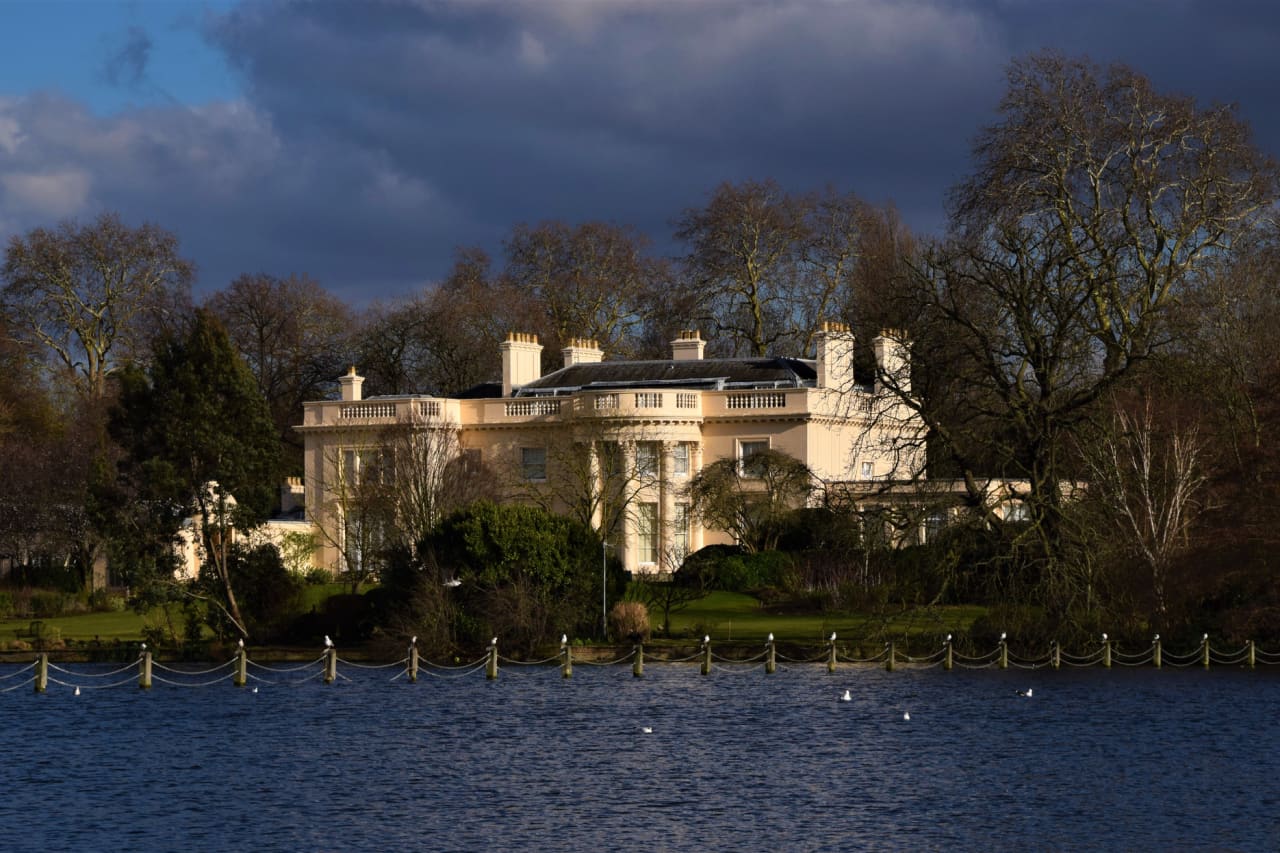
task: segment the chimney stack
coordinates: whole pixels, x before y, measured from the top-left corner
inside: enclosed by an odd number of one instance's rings
[[[338,379],[341,390],[341,400],[344,402],[353,402],[362,400],[362,394],[361,389],[364,377],[357,375],[356,368],[353,364],[346,375]]]
[[[570,338],[566,347],[562,349],[563,363],[566,368],[576,364],[587,363],[600,363],[603,359],[603,352],[596,340],[584,338]]]
[[[700,360],[704,358],[705,342],[701,339],[699,330],[681,330],[678,334],[677,339],[671,343],[673,361],[692,360]]]
[[[854,384],[855,337],[847,324],[838,322],[823,322],[818,333],[815,337],[816,349],[816,387],[840,391],[851,391]]]
[[[910,359],[906,336],[902,330],[883,330],[873,341],[873,349],[878,372],[877,381],[878,390],[884,390],[886,378],[895,389],[904,393],[911,393],[910,371]]]
[[[504,397],[511,396],[512,392],[530,382],[537,380],[541,375],[541,354],[543,347],[538,342],[537,335],[518,332],[508,332],[506,339],[500,346],[503,369],[502,380]]]

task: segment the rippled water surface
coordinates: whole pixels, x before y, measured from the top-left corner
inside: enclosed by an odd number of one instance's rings
[[[390,680],[389,671],[345,669],[336,684],[263,685],[257,693],[229,686],[90,689],[77,696],[59,684],[36,696],[29,687],[0,694],[0,850],[869,850],[1280,850],[1280,673],[1268,671],[968,671],[790,668],[773,673],[719,669],[704,678],[693,666],[652,664],[638,680],[624,667],[578,667],[568,681],[555,668],[505,667],[498,678]]]

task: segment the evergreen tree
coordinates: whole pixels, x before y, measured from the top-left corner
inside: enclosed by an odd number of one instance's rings
[[[210,602],[223,610],[239,634],[248,636],[229,571],[231,530],[244,531],[263,522],[272,507],[279,464],[279,445],[270,412],[251,371],[236,352],[224,329],[208,311],[198,310],[185,332],[163,336],[157,341],[149,371],[131,368],[123,373],[120,399],[112,427],[126,454],[119,467],[123,487],[140,503],[157,538],[172,542],[184,518],[196,517],[203,559],[201,572],[209,574],[218,599]]]

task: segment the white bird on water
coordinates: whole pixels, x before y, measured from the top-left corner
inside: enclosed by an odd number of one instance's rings
[[[904,711],[903,716],[903,720],[908,722],[911,718],[909,712],[910,711]]]
[[[252,687],[252,692],[256,694],[260,691],[259,690],[257,686]]]
[[[648,734],[653,732],[653,727],[645,726],[641,728],[642,733]]]
[[[846,689],[840,698],[841,698],[841,701],[852,701],[851,691],[848,689]]]
[[[1027,688],[1029,689],[1017,691],[1020,696],[1028,697],[1029,698],[1033,696],[1033,688]]]
[[[72,695],[79,696],[81,691],[80,690],[79,686],[76,686],[74,690],[74,694]]]

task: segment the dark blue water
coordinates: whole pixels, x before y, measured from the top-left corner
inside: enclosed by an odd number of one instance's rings
[[[578,667],[568,682],[553,668],[505,668],[495,683],[478,674],[456,679],[388,680],[392,671],[351,670],[334,685],[262,686],[258,693],[232,687],[85,690],[79,697],[57,684],[41,696],[25,688],[0,695],[0,850],[568,850],[1245,850],[1280,851],[1280,672],[1168,670],[968,671],[791,668],[769,675],[718,670],[704,677],[692,666],[651,664],[639,680],[625,667]],[[837,701],[847,687],[854,701]]]

